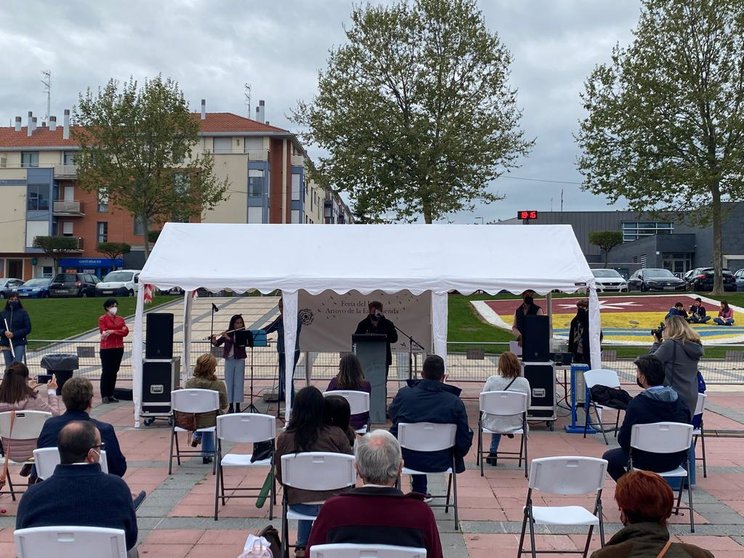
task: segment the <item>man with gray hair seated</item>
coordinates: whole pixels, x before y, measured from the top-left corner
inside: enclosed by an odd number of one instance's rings
[[[364,484],[361,488],[356,488],[331,498],[324,503],[311,531],[306,550],[308,556],[313,545],[336,543],[384,544],[423,548],[427,550],[427,558],[442,558],[442,549],[436,522],[430,507],[424,503],[422,494],[415,493],[405,494],[395,487],[403,465],[400,443],[389,431],[378,429],[358,439],[355,448],[355,467]]]

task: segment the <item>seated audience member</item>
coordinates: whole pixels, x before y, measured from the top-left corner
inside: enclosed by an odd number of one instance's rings
[[[354,429],[350,425],[350,406],[348,402],[344,397],[335,395],[329,395],[324,398],[324,423],[329,426],[334,426],[340,428],[346,435],[349,440],[351,446],[353,446],[356,440],[356,434]]]
[[[326,391],[345,390],[362,391],[367,393],[371,393],[371,385],[365,378],[363,373],[362,366],[357,356],[351,353],[348,353],[341,357],[339,364],[339,371],[337,375],[330,380]],[[369,423],[369,412],[356,414],[351,416],[350,424],[354,430],[360,429]]]
[[[99,431],[105,448],[109,473],[122,477],[125,473],[127,468],[126,460],[121,451],[113,425],[89,417],[94,394],[92,383],[85,377],[73,377],[63,385],[61,395],[67,411],[59,416],[50,418],[45,422],[37,442],[37,448],[56,447],[59,433],[65,425],[73,421],[91,421]]]
[[[691,306],[689,311],[688,322],[693,323],[704,323],[708,322],[712,318],[709,316],[707,316],[705,307],[702,304],[701,298],[697,297]]]
[[[219,404],[220,408],[223,413],[228,406],[228,401],[226,387],[224,382],[216,377],[215,373],[217,365],[217,360],[212,354],[206,353],[198,357],[194,369],[192,378],[188,379],[185,385],[186,388],[207,389],[219,392]],[[203,442],[202,449],[202,459],[204,464],[212,463],[215,450],[215,432],[193,432],[192,437],[191,446],[196,447]]]
[[[60,460],[52,476],[40,483],[30,486],[21,499],[16,520],[16,529],[36,527],[73,525],[112,528],[124,530],[129,556],[137,556],[136,545],[138,532],[136,515],[130,490],[126,483],[117,476],[103,473],[99,463],[101,449],[105,446],[93,420],[69,421],[60,430],[58,439],[55,444],[59,448]]]
[[[457,428],[454,450],[456,473],[465,471],[464,458],[472,445],[473,431],[469,428],[467,413],[464,405],[459,396],[461,389],[444,383],[445,377],[445,368],[443,359],[437,355],[429,355],[423,364],[421,381],[409,381],[409,385],[399,390],[389,408],[389,415],[393,423],[390,432],[397,437],[398,423],[410,423],[429,422],[443,424],[455,424]],[[443,450],[436,452],[420,452],[403,448],[403,457],[407,467],[422,471],[438,472],[446,470],[452,463],[452,454],[450,450]],[[426,495],[428,501],[431,497],[427,491],[427,475],[412,475],[412,491]]]
[[[521,375],[521,365],[516,355],[511,352],[505,352],[499,357],[498,366],[499,375],[490,376],[487,380],[482,391],[514,391],[526,394],[528,408],[531,401],[531,393],[529,381]],[[482,422],[484,427],[490,430],[503,432],[507,434],[523,427],[522,417],[517,415],[509,416],[500,416],[483,413]],[[486,462],[492,466],[497,466],[497,453],[502,434],[492,434],[490,449]]]
[[[423,503],[421,495],[416,493],[404,494],[395,487],[403,465],[400,445],[394,436],[385,430],[376,430],[358,439],[355,451],[355,467],[364,485],[334,497],[325,502],[312,528],[308,544],[308,555],[313,545],[340,543],[401,545],[426,549],[428,558],[442,558],[442,548],[435,518],[430,507]]]
[[[663,385],[665,375],[662,362],[654,355],[644,355],[635,360],[638,385],[645,390],[631,400],[626,410],[623,422],[618,433],[619,448],[608,450],[602,457],[608,461],[608,473],[616,481],[625,474],[629,458],[631,433],[633,424],[643,424],[663,422],[691,423],[691,411],[672,388]],[[655,453],[633,450],[633,468],[660,472],[667,471],[678,467],[687,456],[687,451],[670,454]]]
[[[347,435],[338,428],[324,425],[324,396],[316,387],[308,386],[298,391],[295,397],[289,422],[285,430],[277,435],[275,458],[277,480],[282,483],[282,455],[305,452],[327,452],[353,454]],[[320,509],[319,503],[334,495],[338,491],[311,491],[284,486],[289,508],[298,513],[316,515]],[[299,558],[306,556],[305,549],[312,525],[312,521],[300,520],[298,524],[297,538],[295,556]]]
[[[678,302],[670,309],[664,319],[674,316],[679,316],[686,320],[687,320],[687,313],[684,309],[682,302]]]
[[[714,318],[714,322],[719,325],[731,326],[735,323],[733,311],[726,300],[722,300],[720,303],[720,309],[716,318]]]
[[[59,406],[56,391],[57,387],[56,376],[52,375],[51,381],[47,384],[38,384],[29,378],[29,369],[21,362],[14,362],[6,368],[0,388],[0,412],[15,410],[31,410],[48,412],[55,416],[59,415]],[[40,388],[46,390],[46,397],[40,397],[37,392]]]
[[[624,527],[611,538],[604,547],[592,553],[591,558],[623,558],[664,556],[668,558],[714,558],[711,552],[691,544],[670,541],[670,535],[666,525],[674,504],[674,494],[666,481],[655,473],[635,470],[626,474],[618,481],[615,491],[615,498],[621,513],[620,517]]]

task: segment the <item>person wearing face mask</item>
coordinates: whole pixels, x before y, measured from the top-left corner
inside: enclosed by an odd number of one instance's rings
[[[101,336],[100,347],[100,354],[102,370],[100,384],[100,390],[103,403],[113,403],[119,401],[114,395],[115,385],[124,350],[124,338],[128,335],[129,331],[124,319],[117,316],[118,306],[116,299],[108,298],[103,305],[105,312],[98,320],[98,325]]]
[[[14,362],[24,362],[28,335],[31,331],[31,321],[27,312],[23,307],[18,297],[17,293],[11,293],[5,305],[4,310],[0,315],[0,349],[3,353],[6,368]]]
[[[517,307],[515,314],[512,330],[517,339],[518,344],[521,348],[523,344],[524,321],[526,316],[543,315],[542,308],[534,303],[534,296],[535,292],[532,290],[527,290],[522,293],[523,300],[523,304]]]
[[[619,448],[608,450],[602,457],[608,461],[608,474],[616,481],[626,473],[629,457],[632,426],[636,424],[645,424],[663,422],[691,423],[692,414],[689,408],[672,387],[664,386],[665,374],[663,362],[654,355],[645,355],[636,359],[634,363],[637,368],[636,382],[644,391],[631,400],[626,410],[623,422],[618,433]],[[635,468],[656,472],[668,471],[677,468],[687,457],[687,451],[663,454],[634,450],[633,455],[633,464]]]

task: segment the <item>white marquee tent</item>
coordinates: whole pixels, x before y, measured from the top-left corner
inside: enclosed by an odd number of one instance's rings
[[[433,351],[446,356],[447,328],[447,293],[453,289],[467,295],[479,289],[494,294],[502,290],[518,293],[530,288],[544,295],[555,289],[568,293],[587,288],[590,298],[590,342],[592,362],[600,363],[599,308],[594,279],[571,227],[567,225],[357,225],[352,226],[217,224],[167,223],[140,275],[140,282],[164,289],[179,287],[184,290],[184,337],[182,362],[189,363],[191,292],[201,287],[213,291],[229,289],[240,293],[253,288],[265,293],[281,290],[284,302],[284,316],[296,316],[299,289],[315,295],[327,290],[342,294],[354,290],[367,294],[376,290],[392,293],[407,290],[414,294],[431,291]],[[141,287],[138,291],[132,358],[135,426],[139,426],[141,407],[144,291]],[[295,346],[296,320],[285,320],[285,347]],[[292,362],[287,362],[286,370],[292,370]]]

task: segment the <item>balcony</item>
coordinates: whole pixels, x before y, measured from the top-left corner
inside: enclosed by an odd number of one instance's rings
[[[73,179],[77,178],[77,165],[73,164],[69,164],[65,165],[54,165],[54,179]]]
[[[84,217],[83,204],[78,201],[53,201],[53,216],[65,216],[69,217],[76,216]]]

